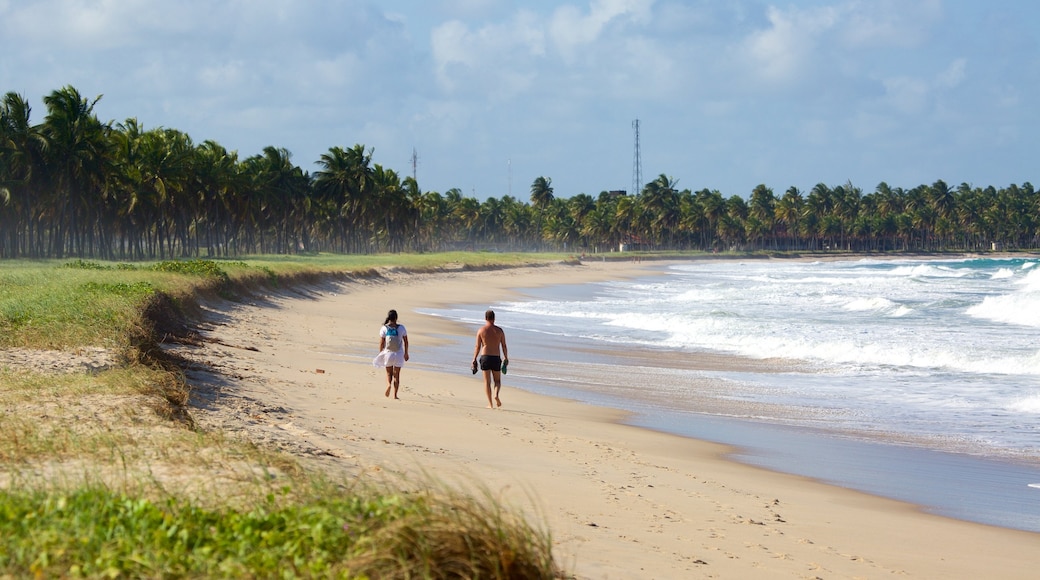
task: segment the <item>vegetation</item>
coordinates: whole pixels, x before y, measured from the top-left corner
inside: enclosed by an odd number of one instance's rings
[[[459,189],[423,192],[415,179],[373,162],[373,151],[358,143],[349,149],[334,145],[316,161],[318,170],[311,175],[292,162],[290,151],[272,146],[244,159],[213,141],[198,142],[174,128],[144,128],[134,117],[118,123],[100,121],[92,110],[100,97],[89,101],[70,85],[43,97],[47,115],[34,125],[28,101],[17,93],[7,93],[0,104],[0,257],[63,258],[68,257],[135,260],[256,254],[415,252],[495,248],[522,251],[608,251],[621,246],[654,250],[715,250],[975,251],[994,247],[1021,249],[1038,247],[1040,196],[1030,183],[1001,187],[960,184],[953,188],[942,180],[905,189],[881,182],[869,193],[850,183],[834,186],[819,183],[806,193],[792,186],[779,195],[763,183],[745,197],[709,189],[679,190],[676,180],[662,173],[637,192],[578,193],[566,199],[554,194],[551,178],[537,177],[531,185],[530,204],[509,196],[481,201],[463,196]]]
[[[249,508],[209,508],[172,496],[159,501],[87,487],[62,493],[21,490],[0,495],[0,522],[5,532],[0,538],[0,572],[19,577],[187,577],[496,578],[557,578],[550,556],[548,536],[473,498],[452,492],[405,496],[390,492],[322,490],[280,506],[273,494]]]
[[[0,349],[60,349],[60,361],[90,346],[115,353],[112,363],[93,369],[56,374],[0,363],[0,577],[331,577],[354,578],[556,578],[564,576],[553,560],[549,533],[502,509],[485,490],[476,495],[432,482],[361,481],[305,464],[290,456],[194,428],[180,371],[156,354],[157,327],[175,327],[199,296],[216,291],[248,291],[260,284],[284,286],[319,276],[371,276],[374,265],[428,269],[452,267],[490,268],[532,261],[532,256],[468,253],[417,256],[319,256],[291,259],[274,256],[232,261],[194,260],[131,264],[74,260],[0,262]]]

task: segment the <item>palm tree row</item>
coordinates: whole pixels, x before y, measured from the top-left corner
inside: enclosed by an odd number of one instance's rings
[[[905,190],[882,183],[867,195],[850,183],[832,188],[821,183],[805,194],[793,186],[777,197],[765,184],[755,188],[747,199],[736,194],[726,198],[716,190],[679,190],[674,179],[662,174],[633,195],[617,192],[556,197],[549,178],[539,177],[532,183],[529,203],[507,196],[479,201],[453,189],[443,193],[422,191],[415,180],[372,162],[372,149],[333,147],[319,157],[313,175],[293,164],[289,151],[271,146],[245,160],[212,140],[196,144],[185,132],[167,128],[144,129],[134,117],[120,123],[100,122],[93,110],[100,97],[88,100],[70,86],[43,97],[47,115],[35,125],[26,99],[9,92],[0,103],[0,257],[91,257],[122,260],[296,252],[365,253],[499,247],[514,250],[608,251],[622,246],[650,249],[723,249],[895,251],[978,250],[997,244],[1009,248],[1036,248],[1040,226],[1040,198],[1029,183],[1001,188],[949,187],[942,181]]]

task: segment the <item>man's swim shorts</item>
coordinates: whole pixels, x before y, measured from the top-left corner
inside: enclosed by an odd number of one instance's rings
[[[500,356],[488,355],[483,355],[479,357],[480,370],[501,371],[502,365],[502,359]]]

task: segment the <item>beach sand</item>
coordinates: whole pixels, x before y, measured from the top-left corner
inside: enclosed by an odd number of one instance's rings
[[[516,390],[505,375],[501,409],[487,409],[482,377],[469,374],[474,329],[413,311],[462,303],[493,303],[511,298],[518,289],[631,277],[649,273],[644,264],[590,262],[580,265],[556,265],[481,272],[462,271],[431,274],[384,273],[383,277],[336,283],[211,306],[210,320],[200,328],[211,342],[181,352],[218,372],[220,377],[188,373],[199,386],[194,400],[199,424],[275,445],[360,478],[398,477],[403,487],[431,478],[492,496],[551,531],[556,559],[579,578],[874,578],[896,576],[919,578],[1035,578],[1040,564],[1040,535],[970,523],[923,513],[914,506],[726,460],[727,447],[623,425],[624,413]],[[378,330],[389,308],[397,309],[409,335],[411,361],[404,367],[399,401],[384,397],[385,372],[370,365],[378,347]],[[447,337],[460,337],[457,374],[420,369],[432,345],[444,345]],[[522,373],[525,353],[513,350],[510,371]]]

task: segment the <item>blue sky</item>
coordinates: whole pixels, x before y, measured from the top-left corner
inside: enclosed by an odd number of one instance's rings
[[[938,180],[982,186],[1037,182],[1040,78],[1040,3],[1033,0],[590,0],[517,2],[501,0],[178,0],[0,0],[0,92],[19,92],[34,105],[34,122],[44,120],[43,95],[69,84],[88,97],[104,94],[95,111],[106,122],[136,117],[145,128],[170,127],[185,131],[197,142],[211,138],[245,158],[270,145],[290,150],[294,162],[310,172],[329,147],[361,144],[374,149],[374,162],[410,176],[412,149],[418,154],[417,178],[424,192],[457,188],[478,199],[510,195],[526,202],[535,177],[550,177],[557,197],[633,187],[634,119],[639,119],[643,182],[663,173],[692,191],[707,188],[745,197],[761,182],[780,194],[792,185],[806,191],[819,182],[834,186],[850,182],[868,192],[882,181],[905,189]]]

